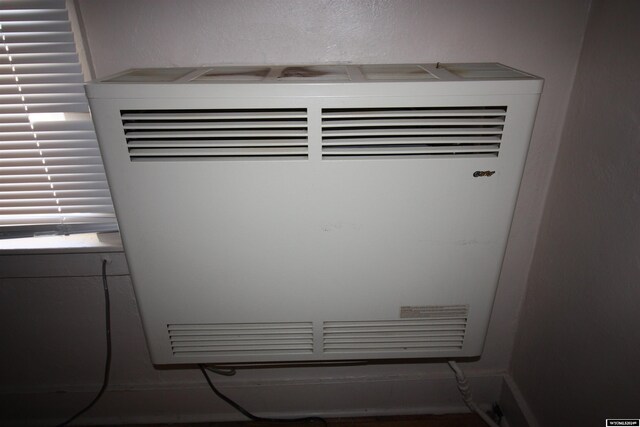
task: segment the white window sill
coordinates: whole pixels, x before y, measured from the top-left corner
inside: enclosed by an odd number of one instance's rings
[[[116,252],[123,251],[120,235],[117,231],[112,233],[94,233],[78,234],[63,236],[46,236],[26,238],[6,239],[0,240],[0,255],[36,253],[77,253],[100,252]]]

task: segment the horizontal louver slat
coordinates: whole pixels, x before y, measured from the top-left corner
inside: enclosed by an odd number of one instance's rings
[[[381,118],[379,119],[341,120],[332,120],[323,122],[323,129],[338,128],[370,128],[379,127],[402,128],[448,126],[449,127],[470,126],[489,125],[494,126],[503,123],[503,119],[493,118],[419,118],[413,119],[403,118],[393,119],[389,118],[385,119]]]
[[[306,147],[248,147],[228,148],[230,147],[220,148],[182,148],[172,149],[162,148],[154,149],[150,148],[140,149],[129,149],[130,157],[143,156],[166,156],[170,157],[183,156],[207,157],[216,156],[234,156],[239,157],[247,155],[254,156],[258,156],[262,157],[278,155],[306,155]]]
[[[308,157],[307,122],[307,109],[220,109],[218,110],[157,110],[121,111],[121,119],[131,161],[218,160],[266,160],[303,159]]]
[[[468,117],[479,116],[483,117],[490,116],[502,116],[506,115],[505,109],[491,109],[489,108],[475,109],[455,108],[445,109],[432,108],[424,109],[404,108],[402,109],[367,109],[359,110],[355,109],[335,110],[335,109],[323,111],[323,118],[328,119],[375,118],[393,118],[397,117],[401,118],[414,117],[447,117],[451,116],[460,117]]]
[[[234,121],[207,121],[187,122],[184,121],[180,122],[129,122],[122,127],[126,130],[132,129],[155,130],[163,130],[200,129],[229,129],[233,130],[244,129],[259,129],[284,128],[299,128],[306,129],[306,122],[286,121],[244,121],[239,123]],[[128,136],[132,132],[127,132]]]
[[[138,140],[129,142],[128,145],[130,149],[139,148],[198,148],[221,147],[305,147],[307,143],[306,139],[298,138],[283,139],[271,138],[266,139],[238,139],[232,140],[222,139],[218,140],[208,139],[152,140]]]
[[[229,130],[200,130],[168,131],[156,132],[150,131],[146,132],[140,131],[127,131],[125,134],[128,140],[133,140],[151,138],[164,138],[168,139],[191,138],[260,138],[297,137],[301,137],[306,136],[306,130],[272,130],[268,128],[264,130],[250,128],[246,129],[241,128]]]
[[[408,146],[399,146],[395,145],[385,146],[375,146],[371,147],[365,146],[354,146],[327,148],[323,151],[325,155],[362,155],[399,154],[427,154],[431,153],[436,154],[480,153],[486,152],[493,153],[500,147],[497,143],[496,145],[479,146],[453,146],[438,147],[426,146],[422,147],[418,145]]]
[[[415,144],[439,146],[444,145],[499,144],[501,140],[500,136],[423,136],[413,137],[409,136],[407,137],[389,137],[380,139],[366,138],[340,138],[328,139],[322,142],[324,147],[340,146],[367,145],[384,145],[388,144],[405,145]]]
[[[451,158],[476,157],[494,157],[499,155],[507,109],[501,106],[490,106],[484,107],[463,106],[459,107],[424,107],[330,109],[322,109],[322,159],[386,158],[406,158],[447,157]]]
[[[222,110],[212,110],[204,112],[201,110],[188,110],[188,112],[176,112],[175,110],[171,112],[128,113],[122,112],[122,119],[126,121],[137,120],[151,120],[155,121],[166,120],[172,121],[191,120],[241,120],[264,119],[306,119],[306,110],[294,111],[286,110],[282,111],[274,110],[262,110],[264,111],[249,110],[245,111],[241,110],[234,111]]]
[[[361,129],[355,129],[351,128],[339,129],[323,130],[323,138],[342,137],[388,137],[414,135],[417,136],[442,135],[498,135],[502,133],[502,127],[437,127],[401,127],[397,128],[387,127],[382,127],[378,128],[372,127],[364,127]]]

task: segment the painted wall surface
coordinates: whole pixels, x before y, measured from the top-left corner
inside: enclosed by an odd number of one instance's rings
[[[490,402],[498,397],[500,384],[496,380],[507,369],[548,180],[556,152],[589,9],[589,0],[523,2],[502,0],[418,1],[262,1],[128,0],[98,1],[76,0],[96,76],[104,76],[130,67],[179,66],[219,64],[288,64],[335,62],[371,63],[462,62],[497,61],[545,77],[545,84],[484,353],[479,361],[464,364],[475,385],[474,393],[480,401]],[[18,419],[29,410],[43,420],[73,412],[99,388],[103,358],[103,345],[99,257],[70,253],[43,260],[40,256],[0,256],[1,323],[5,350],[0,353],[2,404],[11,407],[11,418]],[[463,409],[447,366],[441,363],[245,371],[241,377],[220,380],[223,386],[236,387],[248,408],[286,414],[314,411],[338,414],[442,412]],[[123,259],[114,271],[114,362],[111,391],[93,414],[104,421],[115,411],[120,420],[153,420],[206,419],[216,412],[219,419],[232,418],[233,412],[214,400],[195,369],[154,369],[149,362],[126,266]]]
[[[636,366],[640,356],[640,317],[638,307],[640,292],[640,81],[640,3],[632,1],[599,1],[594,3],[587,30],[562,140],[545,210],[512,362],[513,376],[541,425],[604,425],[605,418],[640,417],[640,372]]]

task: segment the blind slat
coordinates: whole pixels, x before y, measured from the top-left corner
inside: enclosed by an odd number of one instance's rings
[[[44,180],[43,181],[33,182],[7,183],[0,183],[0,193],[5,194],[23,194],[30,193],[51,192],[50,186],[48,181]],[[108,189],[108,187],[104,181],[57,181],[55,188],[59,191],[75,191],[98,190]]]
[[[14,42],[10,40],[6,40],[6,44],[10,44],[10,51],[12,55],[20,53],[65,53],[63,52],[71,53],[75,53],[75,43],[72,42]]]
[[[10,179],[7,177],[13,177],[12,182],[20,175],[26,177],[23,179],[28,179],[31,175],[45,176],[48,180],[49,176],[54,181],[56,174],[63,174],[70,175],[86,173],[95,174],[104,174],[104,169],[101,163],[99,164],[94,164],[58,165],[50,165],[46,167],[49,171],[45,171],[45,166],[41,165],[35,166],[9,167],[4,167],[0,168],[0,182],[6,182]]]
[[[74,38],[72,32],[62,31],[34,31],[30,32],[19,32],[15,33],[5,32],[4,34],[6,43],[28,43],[51,42],[74,42]]]
[[[59,166],[63,165],[67,166],[71,166],[79,164],[84,165],[88,165],[92,164],[101,165],[102,161],[100,157],[96,156],[73,156],[69,157],[35,157],[13,158],[4,158],[0,159],[0,168],[11,167],[38,166]]]
[[[70,196],[64,197],[60,195],[55,196],[51,195],[50,197],[34,198],[14,198],[10,199],[0,198],[0,209],[18,209],[25,208],[27,209],[44,207],[48,208],[52,207],[79,206],[103,205],[107,201],[108,197],[93,196],[83,197],[74,197]]]
[[[39,170],[29,174],[15,175],[5,174],[7,175],[0,175],[0,186],[5,185],[14,185],[18,186],[23,184],[27,185],[37,183],[35,184],[49,185],[50,183],[59,184],[64,184],[78,182],[100,182],[99,180],[104,178],[104,173],[102,168],[96,168],[96,170],[83,170],[82,172],[66,173],[59,171],[54,175],[48,175]],[[51,176],[51,180],[47,179]]]
[[[43,149],[72,148],[91,148],[95,147],[95,140],[87,139],[74,139],[58,140],[54,139],[52,140],[39,140],[40,146]],[[34,144],[33,140],[25,141],[27,140],[20,141],[15,140],[11,141],[0,141],[0,150],[28,149],[33,148]]]
[[[66,73],[49,73],[47,74],[41,73],[39,74],[21,74],[19,78],[22,85],[39,84],[73,83],[78,83],[82,81],[82,77],[80,74]],[[15,79],[13,75],[5,74],[0,75],[0,84],[4,85],[9,84],[14,85]]]
[[[34,158],[38,156],[41,156],[45,158],[64,157],[87,156],[92,156],[99,157],[100,153],[97,147],[91,148],[72,148],[50,149],[36,149],[4,150],[0,150],[4,159],[30,158]]]
[[[18,8],[9,10],[3,9],[1,13],[3,20],[16,22],[17,21],[37,22],[40,21],[56,21],[67,22],[67,15],[66,10],[54,9],[48,8],[31,9],[27,8]]]
[[[11,53],[1,54],[0,57],[4,56],[7,59],[2,59],[2,62],[9,62],[15,64],[46,64],[50,63],[65,64],[78,64],[77,54],[73,53],[62,52],[24,53]]]
[[[110,231],[112,227],[113,219],[111,214],[70,214],[66,215],[55,213],[53,214],[36,214],[28,216],[24,215],[7,215],[5,220],[6,226],[0,228],[0,237],[4,238],[15,237],[25,237],[42,234],[69,234],[74,229],[71,225],[80,224],[85,224],[88,226],[77,232]]]
[[[65,112],[64,117],[58,117],[54,120],[49,121],[45,120],[37,120],[32,123],[36,132],[49,131],[85,130],[89,130],[93,132],[94,127],[89,114],[66,114],[69,112]],[[28,112],[24,112],[19,116],[14,116],[18,119],[13,123],[16,125],[24,124],[25,123],[29,124],[30,116],[30,111]]]
[[[3,0],[0,4],[0,11],[10,10],[14,10],[19,9],[19,10],[30,9],[60,9],[65,10],[65,0]]]
[[[60,103],[50,102],[52,103],[28,104],[28,112],[32,113],[55,112],[88,112],[89,110],[86,102],[72,102]],[[25,105],[20,103],[16,104],[0,104],[0,114],[9,113],[7,114],[22,113],[26,111],[24,107]]]
[[[60,94],[75,94],[84,95],[84,90],[83,86],[80,82],[58,83],[49,83],[45,84],[41,83],[37,84],[27,83],[21,80],[19,82],[3,83],[0,84],[0,95],[14,95],[17,93],[24,95],[33,94],[49,94],[53,95]],[[18,92],[18,87],[21,90]]]
[[[34,137],[34,132],[3,132],[0,136],[0,141],[4,141],[6,137],[10,141],[27,141],[31,140],[34,141],[38,140],[42,141],[50,139],[56,140],[66,136],[68,139],[86,139],[95,135],[93,131],[71,130],[66,133],[62,131],[35,131],[37,137]]]
[[[68,32],[72,31],[70,23],[62,21],[49,20],[31,21],[21,21],[17,20],[11,21],[3,21],[2,24],[3,30],[9,33],[26,32]]]
[[[36,214],[49,213],[109,213],[113,212],[113,208],[104,204],[86,205],[72,205],[69,207],[62,205],[56,206],[24,206],[4,207],[0,206],[0,215]]]
[[[6,63],[0,63],[0,74],[7,75],[15,75],[22,76],[28,74],[49,74],[53,73],[76,74],[81,75],[82,71],[80,63],[66,64],[53,63],[49,64],[44,63],[40,64],[22,64],[10,63]]]
[[[12,191],[4,191],[0,187],[0,200],[7,202],[34,200],[38,200],[54,198],[70,198],[99,197],[104,198],[109,197],[109,191],[105,188],[100,190],[96,189],[63,190],[59,189],[54,191],[50,189],[44,190]]]
[[[78,59],[64,0],[1,0],[0,5],[0,164],[0,238],[46,234],[117,230],[115,216],[93,127],[84,90],[82,72]],[[40,113],[65,113],[53,115],[44,115]]]
[[[0,94],[0,102],[10,104],[25,104],[29,106],[33,104],[46,103],[50,103],[54,101],[61,103],[81,103],[84,99],[86,103],[86,95],[79,93],[60,93],[52,94],[48,93],[26,94],[14,93],[16,94]]]

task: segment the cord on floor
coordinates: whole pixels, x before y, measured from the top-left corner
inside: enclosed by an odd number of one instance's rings
[[[298,422],[321,423],[324,427],[328,426],[326,420],[320,417],[285,418],[273,418],[256,416],[222,393],[216,388],[207,373],[207,365],[198,365],[208,384],[214,393],[221,399],[238,411],[251,420],[255,421],[275,423]],[[211,369],[214,373],[213,369]]]
[[[461,368],[460,369],[455,361],[449,361],[448,363],[452,370],[454,371],[459,390],[465,403],[469,409],[479,415],[482,420],[490,427],[500,427],[497,423],[474,402],[467,379]]]

